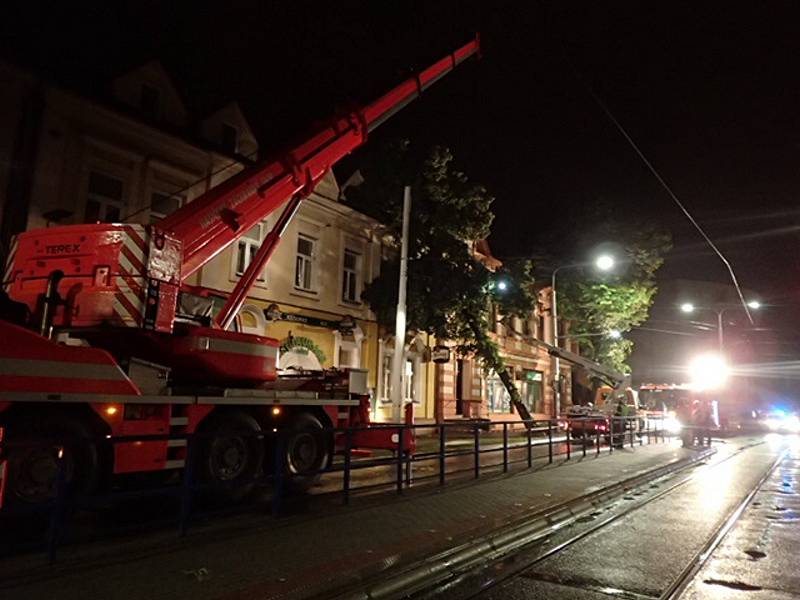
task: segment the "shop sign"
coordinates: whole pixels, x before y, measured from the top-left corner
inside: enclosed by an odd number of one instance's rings
[[[435,363],[440,364],[449,362],[451,358],[451,352],[449,347],[442,345],[434,346],[431,352],[431,360]]]

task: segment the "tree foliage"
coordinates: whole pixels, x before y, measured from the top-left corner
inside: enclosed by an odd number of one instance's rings
[[[582,352],[592,359],[624,372],[629,370],[626,362],[633,348],[633,341],[624,338],[614,339],[605,334],[613,330],[625,333],[646,320],[657,291],[655,274],[663,262],[663,255],[671,246],[670,236],[663,231],[635,223],[624,224],[607,214],[604,219],[595,222],[604,224],[592,231],[588,238],[592,240],[614,240],[618,264],[613,273],[604,277],[590,268],[567,271],[558,285],[559,314],[570,322],[570,332],[582,347]],[[584,247],[589,248],[592,243],[585,243]]]
[[[424,152],[405,140],[388,145],[372,153],[360,167],[365,182],[357,187],[346,190],[347,203],[387,225],[390,245],[396,247],[383,264],[380,276],[368,285],[363,294],[381,324],[393,329],[396,310],[403,186],[412,186],[412,204],[410,224],[407,305],[408,329],[428,332],[440,338],[453,341],[461,354],[477,354],[488,368],[501,372],[505,367],[488,332],[493,329],[492,302],[506,315],[523,315],[530,312],[534,302],[533,271],[529,262],[511,262],[493,273],[475,259],[471,243],[488,237],[494,216],[491,210],[493,198],[483,186],[473,182],[455,166],[454,157],[447,148],[436,146]],[[501,291],[496,284],[502,280],[507,288]]]

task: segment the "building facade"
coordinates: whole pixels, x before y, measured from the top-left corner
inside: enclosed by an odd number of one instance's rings
[[[258,157],[258,142],[235,101],[206,116],[190,115],[165,70],[154,61],[111,81],[103,98],[89,97],[62,88],[11,65],[0,63],[0,179],[0,225],[3,253],[13,234],[28,229],[89,222],[154,223],[245,168]],[[379,273],[381,258],[380,224],[338,202],[339,189],[332,174],[328,174],[303,204],[236,319],[242,330],[278,338],[282,344],[281,368],[358,367],[370,369],[372,388],[376,388],[380,356],[375,319],[361,299],[363,285]],[[273,215],[256,226],[186,280],[186,284],[216,291],[220,299],[233,288],[275,220]]]
[[[155,223],[257,160],[260,145],[235,101],[205,116],[191,115],[165,70],[153,61],[110,81],[104,98],[90,97],[61,88],[15,66],[0,63],[0,206],[0,249],[4,252],[12,235],[27,229],[90,222]],[[374,419],[391,419],[391,369],[394,341],[391,332],[381,330],[361,295],[365,285],[379,274],[384,251],[381,224],[339,202],[340,189],[330,172],[301,207],[237,316],[237,326],[244,331],[277,338],[281,343],[279,367],[286,370],[349,367],[368,369]],[[509,419],[514,417],[507,393],[495,375],[487,374],[473,358],[453,356],[448,364],[434,364],[429,357],[437,341],[427,334],[410,333],[404,343],[403,398],[414,405],[416,419],[428,422],[467,418]],[[529,319],[497,324],[493,334],[531,412],[541,418],[554,414],[552,359],[537,340],[552,343],[548,289],[543,289]],[[272,214],[188,278],[186,285],[206,289],[220,306],[247,267],[277,216]],[[499,264],[484,244],[475,252],[488,267]],[[567,401],[570,386],[563,383],[562,397]],[[568,365],[561,372],[569,378]]]
[[[554,345],[550,307],[551,289],[547,287],[538,290],[536,304],[527,318],[496,319],[495,329],[491,334],[508,369],[513,372],[513,379],[524,403],[534,418],[543,419],[555,416],[555,389],[553,359],[548,352],[548,345]],[[509,395],[497,374],[485,371],[476,359],[454,356],[448,363],[436,365],[436,393],[437,420],[475,418],[502,421],[512,420],[516,414]],[[561,374],[562,408],[571,404],[572,396],[571,390],[572,370],[570,365],[562,361]],[[562,342],[561,346],[575,351],[574,344]]]

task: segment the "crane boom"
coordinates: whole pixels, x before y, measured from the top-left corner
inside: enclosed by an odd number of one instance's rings
[[[284,469],[294,486],[311,486],[341,446],[392,449],[400,456],[414,451],[414,431],[398,440],[390,428],[370,428],[366,371],[359,369],[278,378],[278,340],[228,327],[301,203],[336,162],[366,141],[368,134],[479,49],[478,37],[361,109],[339,118],[313,136],[276,159],[261,161],[194,200],[157,224],[107,223],[65,225],[23,232],[12,239],[0,300],[0,436],[18,442],[9,450],[0,443],[0,508],[6,488],[12,497],[47,504],[58,492],[58,478],[41,476],[40,455],[54,456],[52,441],[66,440],[58,455],[72,466],[70,485],[80,494],[92,494],[95,483],[131,473],[184,469],[184,476],[197,476],[214,488],[243,492],[262,471],[264,455],[275,457],[276,474]],[[277,209],[282,212],[213,324],[179,312],[179,299],[185,279]],[[199,462],[189,451],[187,437],[201,431]],[[230,456],[230,445],[213,442],[242,435],[243,445]],[[297,461],[294,449],[307,438],[315,440]],[[238,464],[236,480],[230,476],[223,464]],[[47,463],[44,470],[56,474],[62,462]],[[142,435],[147,441],[120,441],[114,438]],[[344,443],[337,427],[353,427]],[[33,498],[28,482],[36,480],[38,497]],[[413,421],[413,405],[406,408],[406,423]],[[81,460],[90,454],[103,460]]]
[[[362,109],[337,119],[323,130],[278,158],[263,161],[212,189],[165,218],[159,227],[182,243],[183,253],[181,276],[185,279],[295,195],[308,196],[317,183],[336,162],[364,143],[368,134],[417,97],[426,89],[461,63],[479,51],[479,37],[476,38],[407,80]]]
[[[281,210],[273,228],[233,290],[223,310],[216,316],[216,326],[224,330],[230,325],[302,201],[336,162],[364,143],[369,133],[465,60],[479,52],[479,37],[474,39],[397,86],[362,109],[337,118],[313,136],[278,157],[262,160],[213,188],[154,225],[124,223],[67,225],[23,232],[14,239],[2,284],[12,301],[25,305],[42,333],[58,327],[87,328],[108,325],[170,333],[174,328],[179,290],[186,279],[270,215]]]

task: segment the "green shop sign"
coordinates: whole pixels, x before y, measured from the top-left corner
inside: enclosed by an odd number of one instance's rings
[[[264,310],[264,314],[267,320],[291,322],[296,323],[339,331],[346,335],[351,335],[356,323],[352,317],[346,316],[338,321],[324,319],[292,313],[282,312],[276,304],[272,304]]]

